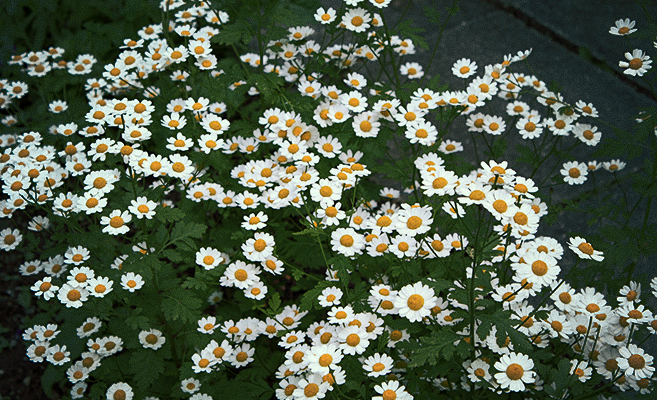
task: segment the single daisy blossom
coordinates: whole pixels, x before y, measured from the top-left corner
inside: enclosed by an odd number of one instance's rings
[[[412,322],[416,322],[420,321],[431,314],[431,309],[436,305],[437,299],[434,292],[430,287],[419,282],[412,285],[404,286],[398,293],[394,302],[394,306],[399,309],[399,315],[407,318]]]
[[[620,61],[618,65],[622,68],[628,68],[623,71],[623,73],[629,75],[642,77],[651,67],[652,61],[649,56],[639,49],[634,49],[632,53],[626,52],[625,56],[628,61]]]
[[[394,359],[388,355],[384,353],[377,353],[367,358],[363,363],[363,368],[367,373],[368,376],[373,377],[384,376],[391,372],[392,368],[394,364]]]
[[[507,389],[516,392],[525,390],[525,384],[530,384],[536,381],[536,373],[530,370],[534,367],[533,361],[527,355],[519,353],[511,353],[502,356],[494,365],[495,370],[502,371],[495,374],[494,377],[502,389]]]
[[[644,350],[639,348],[635,344],[630,344],[629,346],[620,348],[620,357],[617,358],[618,366],[627,375],[633,376],[637,379],[647,378],[651,377],[655,369],[652,365],[653,363],[653,357],[650,355],[645,353]]]

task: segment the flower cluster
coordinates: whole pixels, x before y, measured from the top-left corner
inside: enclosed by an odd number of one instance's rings
[[[59,310],[58,324],[34,325],[24,332],[29,360],[64,366],[73,399],[83,397],[92,381],[105,380],[107,398],[163,395],[158,385],[197,400],[222,395],[223,384],[271,373],[278,380],[269,393],[279,399],[363,398],[398,399],[424,398],[435,390],[496,396],[516,392],[546,393],[556,398],[604,383],[610,388],[647,392],[653,383],[653,358],[636,345],[636,338],[656,332],[657,318],[644,304],[648,296],[634,280],[622,289],[613,302],[591,286],[577,291],[559,275],[572,267],[571,255],[594,267],[605,260],[602,245],[578,236],[570,237],[568,255],[558,240],[539,233],[548,209],[538,180],[495,155],[463,168],[454,156],[466,146],[446,137],[451,120],[461,117],[468,131],[490,145],[516,131],[522,139],[558,145],[570,135],[591,147],[601,141],[596,107],[580,99],[572,106],[537,77],[519,72],[531,50],[504,57],[502,61],[481,67],[466,57],[454,62],[450,71],[465,82],[463,90],[444,90],[424,83],[423,65],[397,59],[415,53],[414,41],[390,32],[382,14],[391,0],[346,1],[344,9],[318,8],[314,15],[318,26],[291,26],[283,36],[260,44],[258,54],[244,48],[232,59],[219,59],[216,44],[228,44],[236,50],[241,39],[238,22],[210,4],[168,0],[160,4],[169,24],[149,25],[124,42],[118,57],[85,82],[87,106],[77,119],[52,125],[48,133],[29,130],[1,136],[2,218],[30,215],[29,232],[9,228],[0,232],[0,247],[7,251],[33,245],[32,258],[20,265],[20,274],[36,279],[31,289],[44,308]],[[54,49],[17,55],[12,61],[34,79],[65,68],[70,75],[92,74],[97,60],[87,53],[70,62],[54,62],[65,51]],[[581,184],[599,166],[614,173],[626,167],[622,160],[584,163],[558,159],[564,184]],[[0,81],[0,108],[29,91],[24,83]],[[380,188],[372,175],[388,172],[407,188]],[[642,53],[630,61],[629,67],[640,76],[650,68]],[[131,367],[118,383],[116,360],[126,355]],[[51,101],[47,107],[53,115],[69,110],[67,101]],[[634,25],[620,20],[612,34],[627,35]],[[48,246],[25,240],[51,231]],[[381,165],[391,142],[400,155]],[[495,102],[503,102],[504,115],[487,114]]]

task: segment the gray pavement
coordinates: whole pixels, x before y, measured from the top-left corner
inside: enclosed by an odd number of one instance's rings
[[[427,75],[441,74],[441,84],[447,83],[452,88],[463,88],[463,81],[451,74],[451,65],[460,58],[468,58],[477,62],[480,75],[485,65],[502,61],[504,56],[532,48],[533,52],[528,59],[531,70],[521,65],[521,72],[534,74],[547,83],[557,82],[566,101],[573,103],[578,100],[594,103],[603,122],[596,124],[604,137],[617,136],[630,146],[638,108],[655,107],[657,103],[641,78],[624,75],[617,62],[624,59],[624,52],[640,47],[654,58],[657,53],[652,43],[657,37],[649,37],[650,41],[610,35],[609,30],[616,20],[629,18],[636,21],[636,28],[645,30],[647,26],[645,14],[637,3],[628,1],[512,0],[463,0],[459,2],[459,12],[451,18],[442,35],[435,60]],[[415,1],[407,10],[405,1],[394,2],[385,15],[388,25],[407,19],[414,20],[414,25],[425,29],[422,34],[431,48],[436,42],[440,32],[423,14],[423,7],[431,5],[440,11],[443,21],[446,14],[445,9],[453,4],[451,0]],[[544,235],[553,236],[564,244],[572,231],[595,232],[596,226],[587,227],[578,215],[564,214],[559,216],[559,222],[539,232]],[[446,138],[463,142],[466,149],[471,148],[471,139],[464,126],[455,125]],[[558,202],[581,192],[584,188],[567,186],[551,191],[550,195]],[[657,256],[649,259],[639,259],[638,273],[646,273],[649,277],[656,276]],[[638,172],[648,154],[629,161],[625,174]],[[583,161],[591,159],[591,149],[581,145],[574,153],[576,159]],[[408,59],[426,65],[430,53],[417,47],[417,53]],[[523,140],[511,137],[506,159],[513,165],[515,141]],[[612,175],[600,170],[596,176],[599,182],[612,180]],[[653,1],[646,5],[653,18],[657,16],[657,2]],[[623,130],[615,133],[612,125]],[[653,212],[650,220],[655,220],[657,214]],[[625,149],[619,148],[619,158]],[[637,215],[643,215],[640,208]]]

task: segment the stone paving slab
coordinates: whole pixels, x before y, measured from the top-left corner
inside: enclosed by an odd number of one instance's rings
[[[462,81],[451,74],[451,65],[460,58],[469,58],[477,62],[480,68],[487,64],[501,61],[505,55],[532,48],[533,51],[528,61],[536,75],[547,83],[554,81],[561,85],[564,95],[573,101],[580,99],[594,103],[601,115],[607,122],[629,130],[633,125],[632,119],[637,108],[657,105],[644,95],[636,92],[635,88],[584,59],[538,31],[527,26],[525,22],[494,6],[487,0],[469,0],[459,4],[460,10],[449,23],[442,37],[438,52],[439,62],[427,73],[434,74],[439,73],[446,83],[458,88],[462,87]],[[405,17],[416,21],[416,25],[426,29],[425,38],[431,47],[438,37],[437,27],[431,25],[422,14],[422,8],[417,6],[410,8]],[[427,60],[429,56],[427,52],[420,49],[414,57],[420,63]],[[396,21],[404,11],[401,6],[392,9],[392,21]],[[611,38],[624,42],[623,38],[614,37],[607,32],[609,28],[605,23],[604,40],[609,42]],[[605,45],[600,51],[606,54],[613,54],[612,45]],[[443,9],[452,3],[450,1],[439,1],[439,8]],[[585,21],[582,30],[590,31],[590,24]],[[513,3],[526,3],[523,1],[516,1],[506,0]],[[564,21],[573,25],[578,25],[573,21]],[[544,3],[537,1],[528,1],[528,3]],[[619,104],[624,106],[619,111]]]
[[[643,39],[633,38],[647,27],[645,12],[637,2],[628,0],[618,1],[608,0],[584,1],[562,0],[493,0],[498,1],[508,7],[519,11],[574,45],[585,48],[597,59],[605,61],[608,66],[621,73],[624,69],[618,66],[619,61],[625,60],[624,54],[638,48],[654,54],[654,49],[651,42],[647,42]],[[628,18],[636,23],[636,33],[627,37],[619,37],[608,33],[610,28],[615,25],[615,21]],[[645,5],[653,17],[657,17],[657,2],[649,1]],[[640,79],[634,79],[637,83],[647,87]]]

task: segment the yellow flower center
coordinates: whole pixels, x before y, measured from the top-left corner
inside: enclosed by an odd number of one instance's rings
[[[518,380],[522,378],[524,374],[524,370],[522,366],[516,363],[512,363],[507,367],[506,372],[507,375],[509,379],[514,380]]]
[[[70,290],[67,294],[67,299],[74,302],[75,301],[77,301],[81,298],[81,294],[78,290],[74,289],[72,290]]]
[[[358,346],[361,340],[359,335],[355,333],[351,333],[353,334],[348,335],[346,339],[347,346],[348,345],[352,347]]]
[[[121,389],[120,389],[116,391],[113,396],[113,400],[125,400],[127,399],[127,395],[125,391]]]
[[[319,365],[323,367],[327,367],[327,366],[331,365],[331,364],[333,360],[332,356],[329,354],[323,354],[319,359]]]
[[[222,348],[222,347],[218,347],[213,350],[213,354],[217,359],[222,358],[225,354],[225,349]]]
[[[266,243],[263,239],[259,239],[254,242],[254,249],[259,252],[262,252],[266,247]]]
[[[184,171],[185,169],[185,167],[183,163],[179,162],[175,162],[172,166],[172,169],[176,172],[180,173]]]
[[[640,370],[644,368],[646,363],[644,357],[638,354],[634,354],[628,358],[628,363],[630,367],[636,370]]]
[[[630,68],[636,70],[640,70],[643,65],[643,61],[639,58],[635,58],[631,60],[630,59],[629,66]]]
[[[500,199],[493,201],[493,207],[498,213],[502,214],[506,212],[508,208],[506,201]]]
[[[600,311],[600,307],[596,304],[595,303],[591,303],[586,306],[586,310],[591,313],[595,313],[599,311]]]
[[[124,221],[120,216],[116,216],[112,218],[111,217],[110,223],[109,223],[111,227],[116,228],[123,226],[124,222]]]
[[[420,310],[423,307],[425,299],[422,296],[417,294],[413,294],[408,298],[407,303],[408,306],[411,310],[416,311]]]
[[[297,386],[293,384],[290,384],[286,386],[284,390],[286,396],[292,396],[292,395],[294,391],[297,387]]]
[[[333,335],[329,332],[324,332],[320,337],[320,342],[323,344],[328,344],[331,339]]]
[[[243,269],[239,269],[235,271],[234,275],[237,280],[241,281],[245,281],[248,277],[248,273]]]
[[[390,217],[383,215],[385,216],[381,216],[377,221],[376,225],[380,227],[385,227],[389,226],[392,222],[391,218],[388,218]]]
[[[357,26],[355,27],[361,26],[364,22],[363,18],[359,16],[354,16],[351,21],[352,25]]]
[[[469,198],[472,200],[478,201],[483,200],[486,196],[484,192],[479,190],[474,190],[469,194]]]
[[[514,215],[514,222],[515,222],[520,225],[526,225],[528,222],[528,218],[526,214],[519,212]]]
[[[372,367],[372,370],[375,372],[379,372],[385,369],[385,365],[383,363],[377,362],[379,363],[375,363]]]
[[[541,276],[545,275],[548,271],[548,267],[546,263],[540,260],[539,260],[532,262],[532,271],[535,275],[540,276]]]
[[[315,397],[319,392],[319,387],[317,384],[313,383],[309,383],[304,389],[304,395],[309,398]]]
[[[421,225],[422,227],[422,222],[423,222],[421,218],[417,216],[412,216],[408,219],[407,223],[407,227],[410,229],[418,229]]]
[[[421,128],[417,130],[415,134],[417,138],[427,138],[428,136],[428,132],[424,129]]]
[[[580,243],[577,247],[581,252],[590,256],[591,255],[593,255],[594,251],[593,247],[588,243],[586,242]]]
[[[354,240],[352,236],[350,235],[343,235],[340,239],[340,244],[345,247],[349,247],[353,246],[354,242]]]
[[[101,177],[97,177],[93,182],[93,186],[97,189],[101,189],[107,185],[107,180]]]

